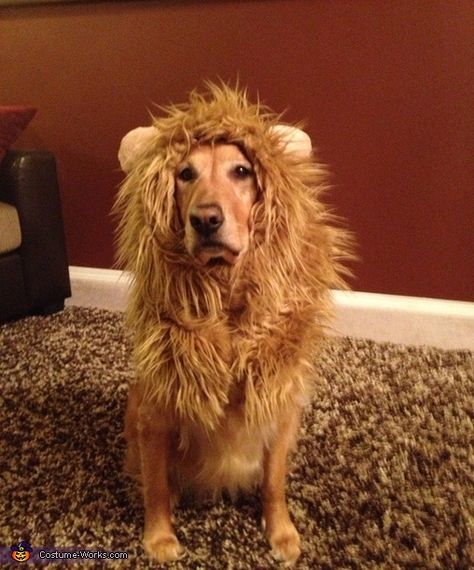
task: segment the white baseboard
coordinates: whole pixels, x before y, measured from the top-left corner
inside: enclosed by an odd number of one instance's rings
[[[72,297],[66,301],[67,305],[94,307],[117,311],[124,311],[126,306],[129,288],[131,282],[130,277],[126,272],[109,269],[69,266],[72,293]]]
[[[474,350],[474,303],[457,301],[357,292],[333,291],[336,308],[336,321],[333,326],[336,334],[414,345],[429,345],[448,349],[463,348]],[[125,309],[131,277],[122,271],[71,266],[70,271],[72,290],[72,297],[68,300],[67,305],[88,306],[121,311]]]
[[[448,300],[358,292],[333,291],[337,310],[335,327],[340,334],[382,341],[415,345],[429,345],[447,349],[464,349],[474,350],[474,303]]]

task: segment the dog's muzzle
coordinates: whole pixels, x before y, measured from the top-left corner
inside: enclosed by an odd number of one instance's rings
[[[196,245],[194,250],[194,254],[197,260],[201,265],[216,264],[220,262],[235,264],[240,252],[231,248],[222,241],[219,237],[219,229],[223,226],[225,219],[222,209],[219,205],[215,204],[197,205],[190,213],[189,220],[190,224],[196,234]]]

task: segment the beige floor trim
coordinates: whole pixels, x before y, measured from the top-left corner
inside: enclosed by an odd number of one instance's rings
[[[336,308],[336,320],[334,327],[337,334],[354,336],[360,338],[369,338],[374,340],[416,345],[426,344],[443,348],[466,348],[474,350],[474,303],[444,300],[358,292],[333,291]],[[131,276],[116,270],[71,266],[70,271],[72,287],[72,296],[66,304],[78,306],[90,306],[112,310],[124,310],[126,305]]]

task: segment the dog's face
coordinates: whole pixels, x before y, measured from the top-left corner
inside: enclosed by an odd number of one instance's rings
[[[217,143],[212,145],[202,145],[194,147],[184,161],[178,165],[175,176],[176,184],[176,201],[185,232],[185,247],[189,254],[194,257],[199,264],[222,263],[235,264],[248,248],[250,228],[250,211],[257,198],[257,188],[252,165],[239,148],[233,144]]]

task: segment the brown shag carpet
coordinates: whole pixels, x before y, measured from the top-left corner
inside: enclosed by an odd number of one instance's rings
[[[473,567],[473,438],[473,354],[467,351],[443,351],[431,348],[416,348],[344,338],[331,341],[321,357],[321,378],[317,396],[307,412],[288,485],[289,506],[303,539],[303,553],[297,567],[303,569],[467,569]],[[123,330],[122,315],[101,310],[74,308],[50,317],[34,317],[0,327],[0,545],[9,546],[22,538],[34,546],[75,546],[128,552],[128,561],[56,564],[55,568],[157,568],[145,558],[140,542],[143,523],[143,510],[135,486],[120,473],[124,444],[121,433],[127,381],[130,377],[129,347]],[[216,504],[182,505],[177,512],[178,536],[187,548],[187,556],[172,567],[180,569],[263,569],[280,567],[272,559],[259,525],[260,512],[258,496],[246,496],[233,503],[224,499]]]

